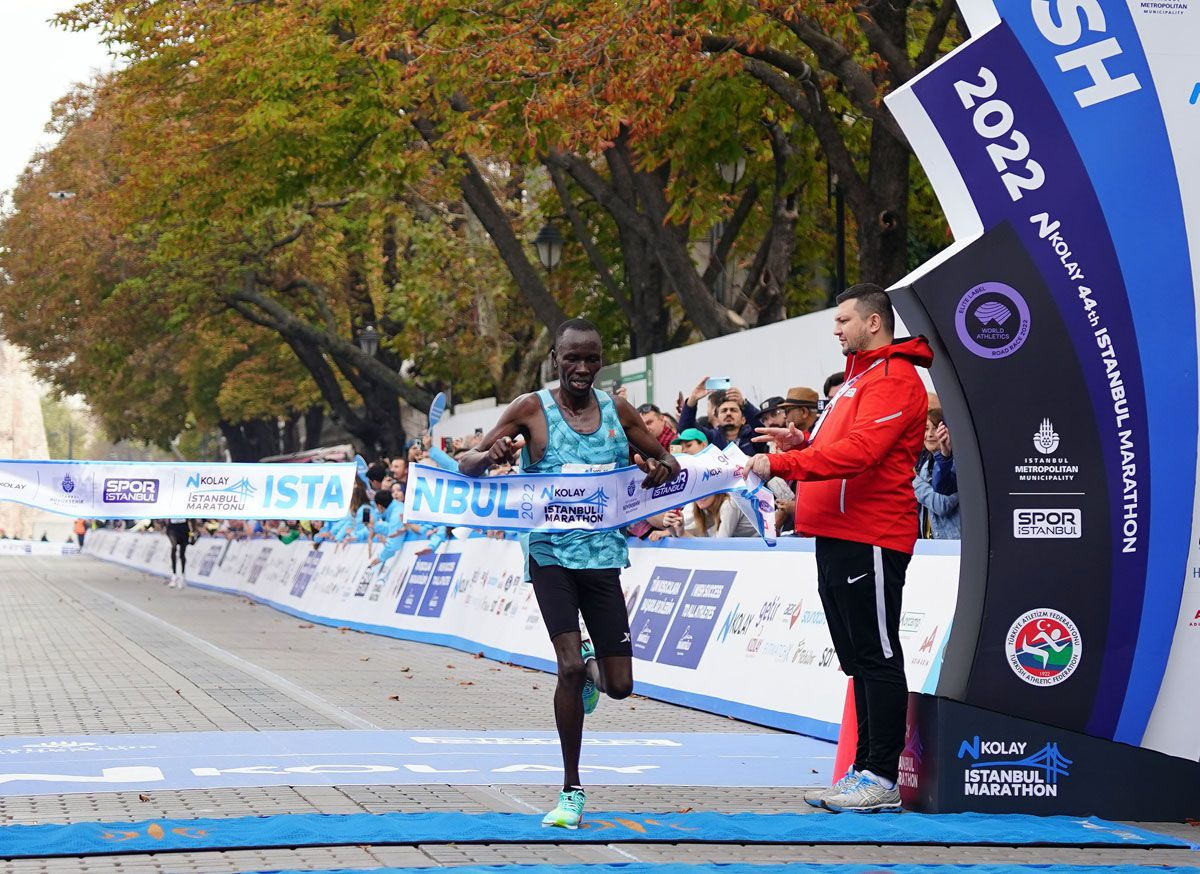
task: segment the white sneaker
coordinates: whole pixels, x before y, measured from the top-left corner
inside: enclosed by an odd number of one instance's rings
[[[857,782],[838,793],[823,798],[823,806],[834,813],[844,812],[873,813],[880,812],[899,812],[901,808],[901,799],[898,786],[887,788],[870,771],[859,772]]]

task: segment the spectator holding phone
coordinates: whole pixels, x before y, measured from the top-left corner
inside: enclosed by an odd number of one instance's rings
[[[733,442],[748,456],[767,451],[764,446],[754,443],[755,427],[752,423],[757,421],[760,414],[758,408],[746,401],[740,390],[731,386],[729,378],[721,377],[706,377],[699,382],[685,402],[679,418],[679,429],[681,433],[691,428],[699,428],[711,443],[721,450]],[[717,396],[718,402],[711,427],[699,427],[697,423],[697,406],[700,400],[717,392],[724,392],[723,396]]]
[[[925,426],[924,447],[918,459],[916,473],[913,480],[913,487],[918,506],[919,537],[923,539],[961,539],[961,524],[956,479],[952,470],[953,459],[944,455],[939,433],[945,431],[942,411],[938,409],[929,409]],[[948,493],[943,493],[934,486],[935,477],[942,489],[949,488],[953,479],[953,489]],[[949,435],[946,431],[946,447],[949,451]]]

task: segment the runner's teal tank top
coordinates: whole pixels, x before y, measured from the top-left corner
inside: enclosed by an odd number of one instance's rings
[[[600,423],[596,430],[588,434],[579,433],[565,421],[550,392],[544,389],[537,393],[546,418],[548,438],[544,456],[535,463],[531,461],[527,445],[521,454],[521,469],[529,473],[579,473],[604,471],[626,466],[629,461],[629,445],[613,399],[606,393],[593,389],[600,408]],[[532,557],[539,565],[581,569],[624,568],[628,565],[628,551],[625,537],[621,530],[595,532],[577,531],[555,532],[532,532],[521,538],[526,554],[526,579],[528,579],[528,558]]]

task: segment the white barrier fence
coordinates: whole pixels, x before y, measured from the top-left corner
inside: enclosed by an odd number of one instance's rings
[[[59,556],[68,555],[76,555],[80,553],[80,547],[74,542],[69,543],[48,541],[36,541],[9,539],[0,539],[0,556],[19,555]]]
[[[836,737],[847,686],[832,648],[816,588],[816,571],[812,540],[784,539],[773,549],[749,539],[630,545],[631,565],[622,576],[630,618],[637,694],[829,739]],[[237,593],[316,622],[448,646],[553,672],[553,651],[545,633],[531,585],[523,581],[521,547],[513,540],[472,539],[448,541],[434,554],[422,543],[408,543],[383,572],[369,567],[366,545],[314,546],[306,541],[201,539],[188,550],[188,583]],[[901,631],[910,689],[932,690],[955,606],[959,565],[957,544],[921,543],[908,572]],[[159,575],[169,574],[169,543],[164,535],[99,530],[87,536],[85,553]]]

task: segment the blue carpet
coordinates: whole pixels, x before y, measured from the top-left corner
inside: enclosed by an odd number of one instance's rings
[[[544,731],[469,731],[431,729],[396,731],[337,730],[250,732],[203,732],[35,737],[0,737],[0,797],[112,791],[117,788],[150,791],[283,785],[287,786],[409,784],[492,785],[503,783],[561,785],[563,777],[558,734]],[[835,745],[797,735],[733,733],[610,733],[589,733],[583,742],[580,772],[589,785],[780,787],[818,786],[831,784]]]
[[[679,863],[624,863],[605,865],[511,865],[454,867],[454,874],[876,874],[1004,874],[1139,874],[1195,874],[1197,869],[1189,867],[1118,865],[1099,866],[1091,865],[977,864],[950,865],[946,864],[847,864],[794,863],[778,864],[725,863],[686,864]],[[381,868],[377,869],[295,870],[262,872],[256,874],[429,874],[429,868]]]
[[[783,844],[874,844],[1123,846],[1127,847],[1192,848],[1180,839],[1093,818],[968,814],[922,815],[912,814],[861,816],[817,814],[622,813],[592,812],[578,831],[542,828],[539,815],[503,813],[472,814],[441,812],[333,815],[311,814],[172,820],[149,820],[136,823],[90,823],[0,826],[0,859],[176,851],[282,848],[354,845],[602,843],[629,842]]]

